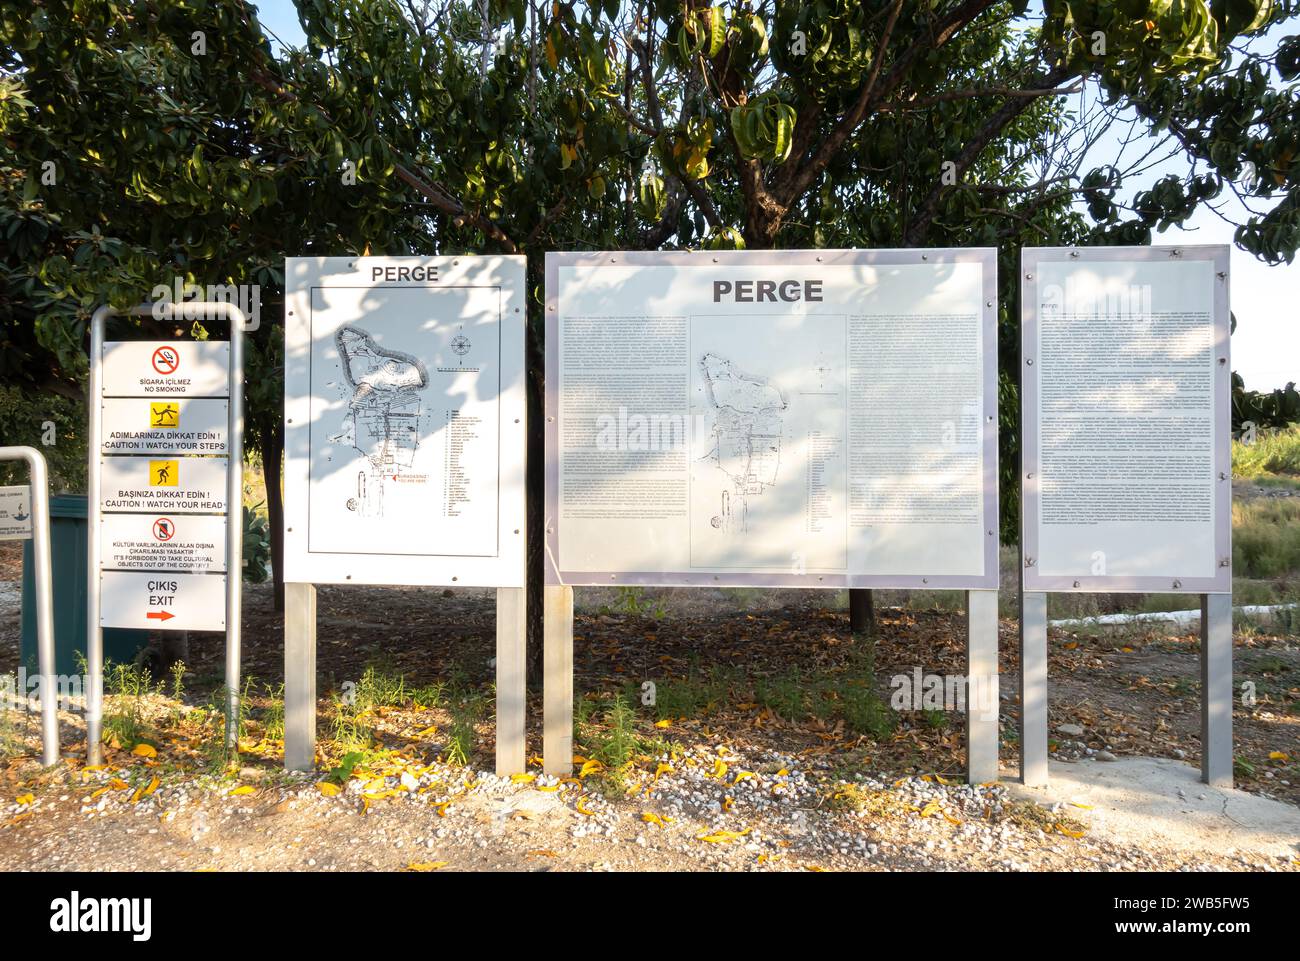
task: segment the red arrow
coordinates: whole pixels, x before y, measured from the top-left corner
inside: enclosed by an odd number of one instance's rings
[[[146,614],[147,619],[152,619],[165,621],[174,617],[172,613],[165,611],[151,611]]]

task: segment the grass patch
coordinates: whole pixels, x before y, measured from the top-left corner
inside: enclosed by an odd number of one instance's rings
[[[1054,833],[1060,831],[1078,834],[1087,832],[1087,825],[1077,819],[1050,810],[1031,801],[1021,800],[1012,802],[1004,808],[1002,818],[1024,829],[1031,830],[1036,828],[1045,833]]]
[[[1232,470],[1235,477],[1255,479],[1273,475],[1300,475],[1300,423],[1281,430],[1257,432],[1253,443],[1246,444],[1234,439],[1232,445]]]
[[[1233,557],[1234,571],[1240,576],[1251,578],[1279,577],[1300,570],[1300,500],[1288,498],[1260,499],[1233,504]]]

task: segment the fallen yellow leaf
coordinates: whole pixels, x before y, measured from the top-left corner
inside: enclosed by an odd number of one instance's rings
[[[319,791],[323,796],[330,797],[336,796],[341,792],[341,786],[333,782],[323,781],[317,785]]]
[[[255,792],[256,788],[250,785],[242,785],[229,792],[229,796],[245,796]]]
[[[710,843],[732,843],[741,839],[750,833],[749,828],[744,831],[738,832],[726,830],[720,830],[710,834],[698,835],[696,839]]]
[[[412,872],[429,872],[434,871],[446,866],[449,862],[443,861],[436,862],[413,862],[408,864],[406,870]]]
[[[143,786],[136,791],[131,799],[131,803],[134,804],[153,793],[159,785],[159,780],[155,775],[147,785]]]
[[[646,823],[652,823],[665,828],[673,819],[664,817],[652,812],[643,812],[642,817],[642,821]]]
[[[20,805],[31,805],[34,801],[34,794],[30,793],[16,796],[16,802]]]
[[[145,743],[140,743],[135,746],[131,753],[136,756],[147,758],[154,758],[158,755],[156,749],[150,745]]]

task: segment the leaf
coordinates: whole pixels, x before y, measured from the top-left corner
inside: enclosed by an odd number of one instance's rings
[[[604,769],[605,765],[597,759],[591,759],[583,763],[578,775],[579,779],[584,778],[591,774]]]
[[[705,842],[718,844],[725,843],[733,843],[742,839],[750,833],[749,828],[744,831],[740,832],[725,830],[719,830],[709,834],[698,835],[697,839]]]
[[[536,780],[536,774],[514,774],[509,777],[513,783],[530,783]]]
[[[228,796],[245,796],[255,793],[256,789],[254,786],[248,785],[242,785],[229,792]]]
[[[579,798],[575,803],[575,809],[579,813],[590,817],[595,815],[595,813],[584,806],[584,798]]]
[[[442,861],[436,862],[412,862],[407,865],[406,871],[411,872],[433,872],[445,866],[450,862]]]
[[[668,719],[663,719],[656,722],[654,726],[658,729],[666,729],[671,727],[671,721]]]
[[[147,785],[143,786],[136,791],[132,797],[130,803],[135,804],[144,798],[152,794],[159,786],[159,779],[155,775]]]
[[[666,827],[668,823],[671,823],[673,819],[665,817],[653,812],[643,812],[641,816],[642,821],[646,823],[652,823],[657,825],[662,828]]]
[[[929,817],[941,811],[941,804],[936,800],[932,800],[919,812],[919,816],[923,818]]]
[[[1290,760],[1290,756],[1285,752],[1275,750],[1270,752],[1268,756],[1270,760],[1286,762]]]
[[[32,804],[35,799],[33,793],[26,793],[28,794],[19,795],[16,799],[17,804],[25,806]]]
[[[317,784],[318,790],[323,796],[330,797],[337,796],[341,791],[341,786],[333,782],[323,781]]]
[[[1074,831],[1069,829],[1058,823],[1055,828],[1062,834],[1068,837],[1076,839],[1084,837],[1086,835],[1086,831]]]
[[[132,755],[145,758],[153,758],[157,757],[157,750],[152,746],[146,743],[140,743],[135,746],[131,753]]]

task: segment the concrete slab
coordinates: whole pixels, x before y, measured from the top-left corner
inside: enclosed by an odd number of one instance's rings
[[[1044,804],[1063,804],[1062,812],[1090,826],[1090,834],[1144,846],[1157,845],[1187,854],[1210,852],[1226,856],[1247,852],[1288,859],[1300,856],[1300,807],[1232,789],[1216,789],[1200,782],[1199,770],[1181,762],[1165,759],[1126,758],[1111,762],[1087,761],[1078,763],[1050,762],[1048,786],[1031,789],[1017,783],[1009,785],[1017,796]]]

